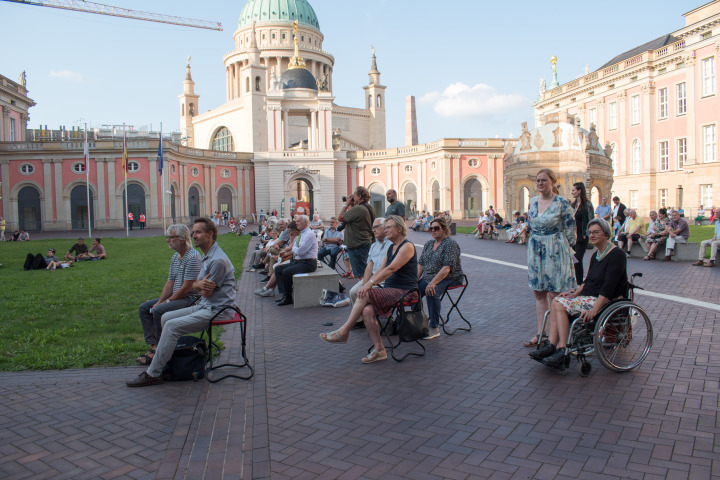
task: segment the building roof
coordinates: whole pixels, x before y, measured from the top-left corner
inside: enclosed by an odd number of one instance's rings
[[[254,20],[259,24],[269,22],[285,21],[292,22],[296,20],[300,23],[320,29],[317,17],[313,9],[307,0],[248,0],[243,9],[240,15],[238,23],[238,28],[250,25]]]
[[[282,85],[282,89],[304,88],[318,91],[317,82],[313,75],[305,68],[293,68],[285,71],[282,75],[280,79]]]
[[[650,50],[655,50],[662,47],[676,42],[680,40],[672,35],[668,34],[627,51],[615,57],[600,67],[599,70],[610,66]]]

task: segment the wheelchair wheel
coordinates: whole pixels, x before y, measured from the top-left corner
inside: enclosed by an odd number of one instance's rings
[[[579,362],[578,363],[578,371],[579,375],[584,377],[589,376],[592,370],[592,364],[584,360]]]
[[[594,334],[595,353],[602,364],[607,368],[616,372],[623,372],[628,371],[640,365],[648,354],[653,342],[653,332],[650,320],[642,308],[629,301],[622,301],[611,305],[601,314],[596,323]]]

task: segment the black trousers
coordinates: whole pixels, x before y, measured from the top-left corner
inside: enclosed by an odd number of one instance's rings
[[[587,238],[578,237],[578,239],[574,247],[575,253],[575,258],[577,259],[577,263],[574,264],[576,279],[578,285],[582,284],[584,280],[584,270],[583,261],[586,250],[587,250],[588,240]]]
[[[287,298],[292,298],[293,290],[293,275],[301,273],[308,273],[316,271],[317,267],[317,259],[311,259],[297,260],[293,259],[290,263],[278,266],[275,271],[279,292]]]

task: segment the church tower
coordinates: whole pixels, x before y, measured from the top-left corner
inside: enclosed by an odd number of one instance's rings
[[[252,146],[252,151],[261,151],[266,149],[268,144],[267,135],[265,106],[267,85],[268,67],[261,64],[260,56],[261,52],[257,44],[256,22],[253,20],[249,45],[247,49],[247,64],[239,68],[239,75],[243,86],[240,97],[245,111],[250,113],[253,122],[248,127],[234,133],[241,138],[241,145]]]
[[[187,58],[186,76],[183,82],[183,94],[178,96],[181,107],[181,117],[180,121],[182,136],[185,140],[185,144],[190,147],[194,147],[195,143],[193,123],[193,118],[198,112],[198,103],[199,95],[195,95],[194,88],[195,84],[191,77],[190,57]]]
[[[373,46],[372,53],[373,51],[371,69],[369,73],[369,85],[363,87],[365,92],[366,102],[366,107],[369,111],[371,116],[369,126],[369,137],[370,149],[382,149],[386,147],[386,128],[385,93],[386,87],[380,84],[380,73],[377,67],[375,51]]]

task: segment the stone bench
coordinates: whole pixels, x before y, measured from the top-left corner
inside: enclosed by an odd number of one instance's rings
[[[338,291],[339,285],[339,276],[337,272],[324,264],[323,268],[319,268],[314,272],[303,274],[298,274],[293,276],[293,296],[294,308],[303,308],[316,307],[320,306],[319,301],[323,289],[334,291]]]
[[[699,243],[693,243],[676,244],[675,251],[675,255],[672,257],[673,261],[697,261],[697,259],[699,248]],[[638,243],[634,243],[631,252],[632,257],[637,258],[642,258],[647,254]],[[665,244],[656,250],[656,259],[661,260],[665,255]]]

